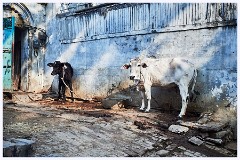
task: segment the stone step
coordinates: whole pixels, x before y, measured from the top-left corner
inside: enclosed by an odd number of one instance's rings
[[[125,108],[127,105],[130,100],[131,102],[131,97],[125,96],[118,96],[116,97],[109,97],[102,100],[102,102],[103,108],[108,109],[114,109]]]
[[[10,99],[14,102],[28,102],[41,100],[43,99],[43,95],[40,93],[31,93],[27,92],[13,91],[14,92],[9,92],[6,94],[10,95],[11,98]]]
[[[5,141],[4,139],[3,144],[3,157],[26,157],[31,156],[32,152],[33,152],[33,146],[32,146],[35,142],[35,141],[24,139],[16,139],[12,138],[12,139]]]

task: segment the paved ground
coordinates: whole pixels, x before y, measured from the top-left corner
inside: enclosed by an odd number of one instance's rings
[[[199,146],[189,143],[188,140],[194,136],[198,136],[204,134],[190,127],[188,132],[179,134],[170,132],[167,128],[173,124],[178,124],[176,118],[179,112],[165,113],[158,111],[152,111],[149,113],[143,113],[134,108],[127,108],[129,109],[115,107],[115,108],[108,110],[102,108],[100,102],[87,102],[81,101],[73,103],[67,103],[63,104],[59,102],[47,100],[28,103],[14,103],[5,100],[3,108],[3,137],[5,141],[11,138],[21,138],[30,139],[35,141],[34,148],[33,157],[97,157],[232,157],[236,157],[236,151],[225,147],[225,145],[216,145],[205,142]],[[183,121],[196,121],[198,117],[189,113]]]

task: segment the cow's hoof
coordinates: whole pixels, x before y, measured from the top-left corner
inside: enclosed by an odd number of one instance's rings
[[[178,115],[177,120],[182,120],[183,118],[183,116],[179,116]]]
[[[149,113],[149,110],[146,110],[143,112],[148,113]]]

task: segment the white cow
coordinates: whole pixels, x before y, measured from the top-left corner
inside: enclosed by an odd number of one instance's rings
[[[151,94],[151,86],[165,86],[174,83],[179,86],[180,93],[182,100],[182,107],[180,112],[179,117],[181,117],[185,114],[187,107],[189,93],[188,92],[189,85],[193,82],[191,89],[192,94],[196,82],[197,72],[193,64],[186,60],[179,58],[164,58],[162,59],[146,58],[141,59],[137,58],[131,60],[129,64],[126,64],[121,67],[124,69],[130,69],[130,79],[133,80],[139,91],[139,87],[144,86],[146,97],[148,100],[148,105],[145,111],[147,112],[150,110]],[[145,108],[144,91],[140,90],[142,98],[142,104],[140,110],[142,110]]]

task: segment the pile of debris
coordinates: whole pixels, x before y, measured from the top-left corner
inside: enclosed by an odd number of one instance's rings
[[[236,153],[237,153],[237,142],[236,144],[237,136],[237,121],[236,117],[233,116],[230,118],[226,114],[231,112],[227,111],[223,114],[222,110],[221,112],[221,116],[225,116],[226,119],[228,117],[228,120],[225,119],[219,116],[219,111],[215,112],[217,113],[206,113],[202,114],[202,115],[198,121],[194,122],[185,122],[181,120],[178,121],[179,125],[172,125],[167,129],[172,132],[180,134],[188,132],[189,128],[200,131],[198,133],[199,135],[194,136],[189,139],[189,143],[199,146],[204,144],[206,146],[210,148],[211,148],[211,146],[223,147]]]

